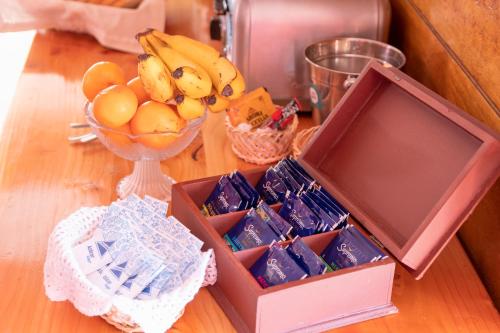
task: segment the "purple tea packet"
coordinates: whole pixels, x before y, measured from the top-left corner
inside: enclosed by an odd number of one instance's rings
[[[314,234],[316,230],[316,226],[321,222],[319,219],[307,206],[298,196],[288,191],[287,197],[282,206],[278,214],[283,217],[285,220],[291,224],[293,228],[292,233],[295,237],[297,235],[302,236],[308,236]]]
[[[369,247],[378,258],[379,259],[383,259],[387,258],[387,255],[382,252],[379,248],[363,235],[354,225],[351,224],[346,227],[346,231],[351,233],[355,237],[359,239],[362,242],[366,243],[367,247]]]
[[[282,166],[278,165],[276,165],[273,169],[275,170],[278,175],[284,182],[287,186],[288,190],[296,194],[300,192],[303,188],[303,185],[299,184],[288,171],[287,169]]]
[[[202,213],[206,216],[211,216],[228,213],[239,210],[240,205],[241,207],[242,200],[239,193],[233,186],[229,180],[227,176],[222,176],[218,182],[215,188],[205,202],[202,207]]]
[[[289,237],[293,227],[276,212],[263,201],[261,201],[256,208],[256,211],[263,221],[267,223],[271,228],[281,239],[281,240],[285,240]]]
[[[251,248],[270,244],[280,240],[274,232],[259,216],[254,209],[251,209],[245,216],[224,235],[224,238],[234,251],[237,251]]]
[[[344,215],[347,216],[350,214],[348,210],[333,197],[324,187],[320,186],[318,188],[317,186],[313,192],[317,192],[323,199],[330,203],[330,205],[334,207]]]
[[[259,181],[256,188],[258,192],[262,197],[267,204],[273,204],[284,201],[287,191],[287,187],[283,180],[279,176],[272,168],[269,168],[264,175]]]
[[[313,201],[319,206],[337,223],[329,227],[331,230],[339,229],[347,224],[347,216],[342,214],[341,212],[334,207],[332,205],[316,192],[312,191],[308,191],[306,195],[308,197]]]
[[[315,180],[301,173],[301,172],[294,168],[294,167],[288,159],[284,159],[277,163],[287,170],[292,177],[301,185],[303,189],[307,189],[311,187],[315,182]]]
[[[301,267],[309,276],[320,275],[324,274],[327,270],[327,264],[315,253],[304,243],[300,237],[295,237],[290,245],[286,247],[288,253]]]
[[[237,191],[241,197],[242,201],[238,210],[244,210],[248,209],[252,207],[252,199],[251,195],[247,190],[239,178],[234,176],[234,173],[231,173],[228,177],[230,181],[233,186]]]
[[[374,256],[351,234],[344,229],[342,229],[339,233],[326,248],[322,253],[321,256],[329,266],[336,270],[343,268],[350,267],[374,261]]]
[[[307,274],[289,255],[286,250],[281,247],[280,245],[275,243],[271,245],[267,251],[260,257],[250,269],[250,271],[260,285],[264,288],[292,281],[306,278]]]
[[[310,192],[301,192],[300,197],[305,204],[315,213],[322,222],[322,224],[317,228],[318,232],[330,231],[335,229],[343,220],[335,214],[329,214],[328,210],[323,208],[321,205],[314,201],[314,198],[310,194]]]
[[[235,171],[233,174],[233,178],[237,178],[249,194],[250,194],[251,198],[251,202],[250,207],[256,207],[260,199],[260,196],[258,192],[239,171]]]

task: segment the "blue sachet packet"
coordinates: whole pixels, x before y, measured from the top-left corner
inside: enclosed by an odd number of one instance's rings
[[[318,232],[322,232],[334,230],[342,221],[342,220],[339,216],[332,213],[330,215],[328,209],[324,209],[321,205],[314,201],[314,199],[310,192],[301,192],[300,197],[305,204],[318,216],[322,223],[318,228]]]
[[[258,192],[262,197],[267,204],[273,204],[284,201],[287,191],[287,187],[283,180],[279,176],[272,168],[269,168],[264,175],[259,181],[256,188]]]
[[[238,210],[243,210],[250,209],[252,206],[252,200],[253,202],[252,196],[241,181],[239,177],[236,177],[233,173],[228,176],[228,177],[231,183],[240,195],[242,202]]]
[[[300,237],[295,237],[290,245],[286,247],[287,252],[308,275],[311,276],[324,274],[328,269],[328,265],[315,253],[304,243]]]
[[[318,192],[312,191],[308,191],[306,195],[308,197],[325,211],[334,221],[338,221],[333,225],[328,227],[332,230],[343,228],[347,223],[347,216],[334,207],[327,201],[321,196],[320,196]]]
[[[336,270],[371,262],[376,260],[372,252],[367,250],[366,245],[361,243],[350,233],[346,229],[342,229],[339,233],[326,248],[322,253],[321,256],[329,266]]]
[[[270,244],[280,240],[274,232],[259,216],[254,209],[251,209],[241,220],[228,231],[224,237],[226,241],[234,251],[237,251]]]
[[[297,169],[294,166],[290,161],[289,159],[282,159],[278,164],[278,165],[282,165],[282,167],[286,169],[293,178],[301,185],[303,189],[307,189],[311,187],[315,182],[315,180],[311,178],[310,177],[310,176],[302,173]]]
[[[278,165],[273,168],[274,170],[278,175],[284,182],[286,185],[288,190],[296,194],[300,192],[303,188],[303,186],[297,182],[289,172],[282,166]]]
[[[307,206],[298,196],[288,191],[286,199],[283,204],[278,214],[283,217],[285,220],[291,224],[293,228],[292,233],[295,237],[296,235],[303,236],[307,236],[311,235],[315,233],[316,227],[321,222],[319,219]]]
[[[277,244],[276,243],[271,245],[267,251],[260,257],[250,269],[251,274],[255,277],[259,284],[264,288],[292,281],[306,278],[307,274],[289,255],[287,251]]]
[[[374,244],[361,233],[355,226],[351,224],[346,227],[347,232],[350,232],[355,237],[362,242],[364,242],[367,246],[367,247],[371,249],[378,259],[383,259],[387,258],[387,255],[386,255]]]
[[[251,203],[250,207],[256,207],[260,199],[260,196],[258,192],[239,171],[235,171],[232,176],[233,178],[238,179],[243,186],[250,195],[251,199]]]
[[[311,180],[314,180],[314,178],[299,164],[297,160],[291,157],[287,157],[289,158],[286,158],[287,163],[295,169],[301,174],[305,177]]]
[[[316,188],[313,192],[317,192],[323,199],[327,201],[334,207],[344,215],[347,216],[350,214],[348,210],[333,197],[324,187],[320,186]]]
[[[290,235],[292,230],[292,226],[286,221],[276,212],[263,201],[261,201],[258,205],[256,209],[257,214],[261,217],[262,220],[268,224],[271,228],[282,240],[286,240]]]
[[[211,216],[228,213],[234,211],[238,211],[242,203],[242,200],[239,193],[233,186],[227,176],[222,176],[218,182],[215,188],[205,202],[202,207],[202,213],[206,216]]]

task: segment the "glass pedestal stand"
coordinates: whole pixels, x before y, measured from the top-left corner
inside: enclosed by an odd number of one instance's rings
[[[147,194],[161,200],[167,201],[171,201],[171,188],[175,181],[170,177],[162,172],[159,160],[140,160],[134,162],[133,172],[119,181],[116,188],[118,195],[121,199],[125,198],[129,195],[134,193],[141,197]]]

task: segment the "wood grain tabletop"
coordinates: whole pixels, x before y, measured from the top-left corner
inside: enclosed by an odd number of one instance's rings
[[[119,179],[131,172],[132,164],[114,155],[97,141],[80,145],[71,145],[66,141],[67,136],[86,131],[70,129],[68,123],[84,121],[83,106],[85,100],[80,88],[82,75],[89,66],[100,60],[111,60],[121,65],[129,78],[136,76],[136,59],[134,55],[111,51],[100,46],[89,36],[63,32],[37,32],[0,134],[0,265],[0,332],[117,332],[99,317],[87,317],[81,314],[68,302],[51,302],[45,295],[43,285],[43,270],[48,236],[56,223],[82,206],[106,205],[116,199],[115,187]],[[393,288],[393,301],[399,309],[399,314],[338,329],[338,332],[500,332],[499,315],[458,240],[454,238],[433,265],[422,280],[416,281],[398,265]],[[255,167],[238,159],[232,152],[224,131],[223,114],[210,114],[200,134],[186,150],[177,156],[162,162],[162,169],[178,181],[187,180],[225,173],[235,169],[247,169]],[[174,325],[170,332],[230,332],[234,330],[230,322],[206,289],[201,289],[195,299],[187,306],[184,314]],[[301,116],[301,128],[312,126],[312,120],[306,116]]]

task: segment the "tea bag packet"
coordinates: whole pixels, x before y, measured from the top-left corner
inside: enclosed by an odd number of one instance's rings
[[[239,206],[238,210],[245,210],[251,208],[253,200],[252,195],[243,184],[240,179],[240,178],[235,176],[232,172],[228,177],[231,183],[238,193],[240,195],[241,201],[240,208]]]
[[[290,237],[291,233],[293,227],[276,212],[262,200],[255,209],[260,218],[270,226],[270,227],[281,240],[285,240]]]
[[[287,186],[275,171],[270,167],[259,181],[256,188],[261,197],[264,199],[267,204],[273,204],[284,201],[287,190]]]
[[[311,183],[315,181],[313,177],[299,164],[297,160],[291,157],[288,157],[284,159],[285,163],[295,170],[305,178],[309,180]]]
[[[255,277],[259,284],[264,288],[292,281],[299,280],[306,278],[307,274],[289,255],[285,249],[284,249],[276,243],[273,243],[269,248],[255,263],[250,269],[251,274]]]
[[[224,238],[233,251],[237,251],[251,248],[269,244],[279,240],[278,236],[273,231],[259,216],[254,209],[251,209],[243,218],[224,235]]]
[[[292,192],[296,194],[300,192],[303,188],[303,186],[296,181],[288,171],[286,168],[275,166],[273,169],[283,181],[287,187],[288,191]]]
[[[331,206],[335,208],[338,211],[344,216],[347,218],[350,214],[348,210],[346,209],[323,187],[319,186],[318,186],[313,189],[312,193],[314,193],[318,196],[320,197]]]
[[[367,247],[371,249],[373,253],[377,256],[377,260],[387,258],[387,255],[382,252],[379,248],[364,236],[354,225],[350,224],[346,226],[345,230],[350,233],[361,242],[366,244]]]
[[[342,220],[341,217],[334,214],[330,214],[324,209],[314,201],[309,192],[302,192],[299,196],[302,201],[312,210],[321,221],[321,222],[317,229],[317,232],[322,232],[334,230],[338,226]]]
[[[317,227],[321,222],[319,219],[307,206],[298,196],[288,191],[286,199],[283,204],[278,214],[283,217],[285,220],[291,224],[293,228],[292,233],[295,237],[297,235],[302,237],[311,235],[315,233]]]
[[[288,253],[306,273],[310,276],[319,275],[323,274],[329,270],[333,270],[315,253],[303,242],[301,238],[297,236],[293,239],[292,243],[287,246],[286,249]]]
[[[171,292],[182,284],[182,281],[178,274],[179,266],[175,263],[165,263],[165,267],[151,283],[147,286],[141,292],[137,297],[137,299],[145,300],[157,298],[162,292]]]
[[[343,227],[347,224],[347,215],[343,214],[343,213],[333,206],[321,196],[316,192],[308,191],[303,194],[303,196],[308,198],[315,203],[335,222],[331,226],[331,220],[326,219],[325,221],[327,226],[326,228],[332,230],[339,229]]]
[[[302,189],[307,189],[311,187],[315,182],[314,179],[310,178],[307,174],[303,174],[295,168],[291,162],[287,159],[283,159],[278,163],[277,167],[281,169],[285,169],[293,178],[298,184],[300,184]]]
[[[260,196],[258,192],[239,171],[232,172],[231,179],[238,179],[239,183],[243,186],[248,194],[250,194],[251,198],[252,198],[250,207],[256,207],[257,204],[260,199]]]
[[[323,252],[321,256],[329,266],[336,270],[343,268],[350,267],[371,262],[376,260],[377,256],[366,247],[366,245],[360,242],[350,233],[343,228],[336,237],[332,241]]]
[[[225,214],[231,212],[239,210],[242,204],[242,200],[239,193],[233,186],[227,176],[222,176],[216,185],[215,189],[213,191],[202,206],[202,213],[206,216],[213,216],[221,214]]]

